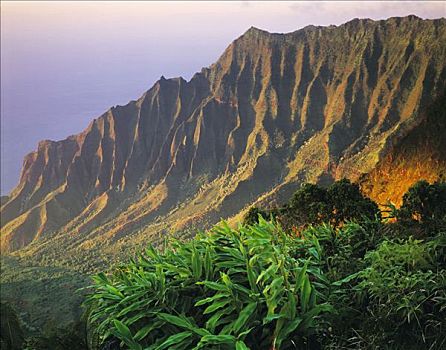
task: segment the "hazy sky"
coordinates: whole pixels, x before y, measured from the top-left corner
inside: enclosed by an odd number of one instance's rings
[[[85,128],[90,120],[96,117],[113,105],[122,104],[137,98],[161,76],[171,77],[180,75],[188,79],[197,71],[215,61],[232,40],[239,36],[252,25],[273,32],[290,32],[309,24],[320,25],[341,24],[355,17],[377,19],[414,14],[424,18],[446,17],[446,2],[282,2],[278,1],[264,2],[97,2],[65,1],[31,2],[1,1],[1,191],[4,195],[17,183],[23,156],[36,148],[37,142],[43,139],[62,139]]]

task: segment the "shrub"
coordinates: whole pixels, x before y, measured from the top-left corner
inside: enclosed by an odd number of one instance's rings
[[[284,212],[285,216],[287,216],[287,221],[291,221],[292,225],[298,225],[319,224],[325,221],[329,218],[330,211],[330,207],[327,190],[317,185],[306,183],[298,190],[294,194]]]
[[[395,347],[440,349],[446,342],[446,270],[440,265],[444,257],[445,242],[444,235],[440,235],[434,241],[424,242],[410,238],[394,242],[386,241],[381,244],[378,249],[367,254],[365,259],[369,266],[361,272],[361,281],[357,289],[366,293],[369,299],[368,304],[368,331],[374,330],[387,344],[396,344]]]
[[[309,225],[319,225],[323,223],[328,223],[334,227],[338,227],[349,221],[354,221],[373,220],[381,215],[377,204],[362,194],[358,185],[351,183],[348,179],[343,179],[335,182],[326,189],[314,184],[304,184],[299,190],[295,192],[289,203],[280,210],[280,220],[284,227],[289,230],[296,226],[299,227],[305,227]]]
[[[244,220],[253,224],[234,229],[222,224],[186,243],[172,241],[165,251],[160,252],[151,247],[134,261],[118,267],[111,275],[99,274],[94,277],[94,285],[86,303],[90,310],[91,329],[96,329],[99,342],[111,349],[119,349],[121,345],[131,349],[275,349],[442,349],[446,344],[446,236],[444,232],[442,203],[433,205],[441,196],[442,185],[421,183],[406,193],[402,209],[390,208],[399,220],[390,223],[382,221],[375,203],[362,196],[357,186],[343,179],[326,189],[313,185],[302,186],[287,206],[266,212],[252,207]],[[285,224],[286,233],[273,222],[264,221],[267,214]]]
[[[356,267],[358,271],[343,279],[349,282],[331,291],[329,301],[338,312],[329,318],[333,330],[329,338],[323,340],[326,348],[369,349],[442,349],[446,343],[446,276],[445,263],[446,237],[443,233],[429,241],[425,242],[411,238],[390,241],[386,239],[375,249],[369,251]]]
[[[359,188],[358,184],[352,183],[346,179],[342,179],[332,184],[327,190],[329,201],[331,206],[330,209],[331,211],[329,217],[330,221],[335,227],[348,221],[361,221],[365,219],[373,220],[376,217],[380,218],[380,211],[376,203],[363,195]]]
[[[412,220],[425,225],[431,231],[435,231],[439,228],[446,229],[446,183],[438,183],[430,184],[426,181],[422,180],[413,185],[403,196],[403,202],[398,214],[399,219],[403,221]]]
[[[309,235],[317,237],[322,253],[322,268],[328,278],[333,282],[341,280],[354,273],[362,269],[364,265],[363,258],[367,252],[376,248],[383,239],[383,224],[379,221],[365,220],[360,223],[352,222],[346,222],[340,229],[327,224],[323,224],[318,226],[310,226],[301,234],[305,237]]]
[[[321,293],[316,286],[324,287],[325,278],[321,275],[317,240],[313,245],[309,241],[305,244],[315,249],[313,259],[304,259],[300,254],[299,246],[301,242],[288,236],[273,223],[260,219],[260,223],[252,226],[244,226],[234,230],[223,224],[185,244],[174,240],[162,254],[151,247],[135,260],[118,268],[109,277],[102,273],[94,276],[93,293],[89,295],[86,304],[91,308],[90,321],[99,325],[97,329],[102,341],[115,337],[130,349],[260,349],[282,349],[309,346],[312,338],[321,329],[319,314],[328,312],[331,308],[323,300]]]

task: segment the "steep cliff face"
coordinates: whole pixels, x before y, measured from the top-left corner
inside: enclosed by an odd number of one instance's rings
[[[442,95],[426,110],[426,118],[422,120],[420,124],[394,143],[386,154],[371,172],[362,176],[359,181],[363,191],[382,205],[390,201],[400,207],[402,198],[412,184],[419,180],[424,179],[432,183],[436,181],[446,181],[446,95]]]
[[[181,78],[169,79],[162,78],[138,100],[111,109],[90,124],[83,133],[58,142],[46,141],[40,143],[38,149],[25,158],[20,182],[2,205],[2,251],[12,251],[26,247],[33,255],[56,243],[74,252],[98,249],[105,244],[115,247],[159,238],[168,230],[179,230],[190,225],[203,225],[235,214],[255,201],[271,201],[303,181],[328,182],[344,176],[361,181],[371,195],[381,200],[386,196],[385,186],[377,187],[378,180],[390,157],[397,158],[412,133],[421,141],[427,124],[426,110],[446,89],[446,19],[422,20],[414,16],[383,21],[355,20],[338,27],[308,27],[289,34],[272,34],[253,27],[230,45],[216,63],[198,73],[188,82]],[[435,179],[444,170],[444,162],[435,167],[413,175],[411,181],[421,176]],[[435,156],[441,153],[433,142],[428,148]],[[399,189],[392,194],[392,200],[398,200],[402,193]],[[423,149],[419,150],[419,159],[423,159]],[[442,130],[431,128],[436,135]]]

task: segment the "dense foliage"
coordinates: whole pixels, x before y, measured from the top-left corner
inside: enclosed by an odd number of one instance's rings
[[[314,184],[303,184],[301,188],[295,192],[290,201],[283,206],[278,208],[273,208],[268,210],[252,207],[244,217],[244,224],[251,224],[256,222],[259,214],[265,217],[273,216],[278,220],[285,229],[290,231],[297,228],[301,228],[311,225],[316,225],[324,223],[328,223],[334,227],[338,227],[348,221],[355,220],[361,220],[365,218],[372,219],[376,217],[380,218],[380,212],[377,204],[362,194],[358,185],[353,183],[346,179],[343,179],[335,182],[327,188]]]
[[[0,314],[1,318],[0,329],[0,350],[55,350],[83,350],[87,348],[87,343],[83,336],[85,333],[84,329],[85,322],[79,322],[66,328],[55,327],[50,331],[43,333],[32,332],[32,335],[26,334],[25,326],[18,316],[15,310],[8,302],[0,302]]]
[[[324,348],[373,349],[443,349],[446,343],[446,234],[439,232],[424,241],[414,239],[408,231],[399,237],[389,237],[389,227],[378,222],[362,222],[361,224],[349,223],[337,231],[328,226],[315,227],[308,230],[319,238],[324,258],[324,265],[321,269],[330,281],[343,280],[347,282],[331,290],[327,299],[336,311],[331,317],[332,332],[328,338],[320,340]]]
[[[316,333],[322,329],[319,316],[330,310],[321,292],[327,282],[321,274],[317,241],[312,244],[313,258],[307,259],[301,242],[292,238],[271,222],[261,219],[259,224],[232,229],[223,224],[187,243],[175,241],[162,254],[151,248],[136,260],[117,269],[114,274],[108,277],[103,274],[95,276],[94,294],[90,295],[87,304],[92,308],[91,321],[100,323],[97,330],[102,340],[117,338],[130,349],[269,349],[273,348],[282,349],[309,346]]]
[[[252,208],[248,214],[244,225],[235,230],[222,224],[186,243],[174,241],[162,252],[151,248],[130,263],[120,266],[111,274],[97,274],[86,304],[90,311],[90,326],[95,332],[97,347],[140,349],[376,349],[442,349],[446,344],[446,254],[445,211],[443,199],[444,184],[418,183],[409,190],[400,209],[393,208],[394,222],[382,221],[375,203],[362,196],[357,186],[345,181],[340,181],[326,189],[313,185],[304,185],[286,206],[271,210]],[[435,205],[427,206],[430,201],[437,201]]]
[[[82,320],[68,328],[58,327],[48,328],[44,335],[34,331],[24,322],[23,315],[18,316],[8,304],[2,304],[1,349],[87,349],[124,349],[332,349],[443,349],[446,345],[446,223],[445,184],[420,182],[411,187],[404,197],[402,206],[398,208],[390,205],[383,221],[374,203],[362,195],[357,186],[346,181],[340,181],[325,189],[315,185],[303,185],[286,205],[274,209],[251,208],[243,225],[235,229],[221,224],[187,242],[173,240],[163,250],[149,248],[130,262],[116,267],[111,273],[94,275],[94,285],[86,290],[89,294],[86,304],[87,324]],[[51,281],[46,279],[39,290],[45,290]],[[16,286],[17,292],[27,291],[24,287]],[[37,279],[36,269],[31,272]]]

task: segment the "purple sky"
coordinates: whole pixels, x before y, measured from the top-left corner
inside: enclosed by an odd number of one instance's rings
[[[1,193],[6,194],[16,185],[24,155],[35,149],[38,141],[44,139],[60,139],[83,130],[90,120],[96,117],[113,105],[122,104],[137,98],[162,75],[168,77],[181,76],[188,79],[197,71],[215,61],[232,40],[239,36],[252,25],[273,32],[290,32],[309,24],[320,25],[341,24],[355,17],[377,19],[414,14],[424,18],[446,17],[446,2],[250,2],[64,2],[15,2],[1,1]]]

